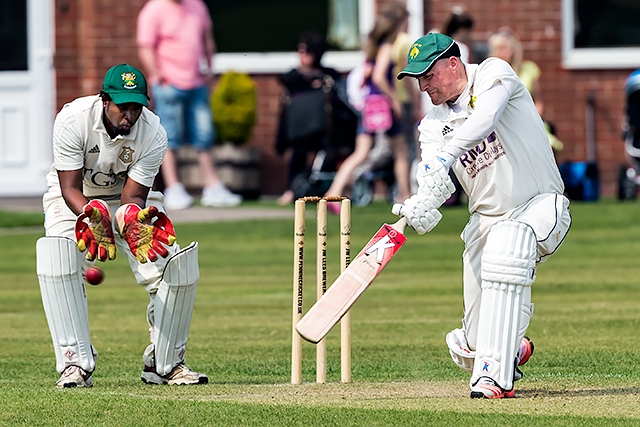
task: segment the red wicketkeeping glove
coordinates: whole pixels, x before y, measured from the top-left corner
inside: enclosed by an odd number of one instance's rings
[[[171,222],[165,213],[160,211],[154,206],[150,206],[144,209],[135,204],[127,204],[121,206],[116,212],[116,216],[117,226],[120,234],[126,241],[134,256],[142,263],[149,261],[153,262],[157,260],[157,256],[167,257],[169,253],[167,249],[164,245],[173,245],[176,240],[175,230]]]
[[[97,257],[99,261],[113,260],[116,256],[116,249],[112,225],[110,209],[106,203],[99,199],[94,199],[83,207],[83,212],[78,216],[75,226],[75,233],[77,242],[77,246],[80,251],[88,250],[86,257],[89,260],[93,260]]]

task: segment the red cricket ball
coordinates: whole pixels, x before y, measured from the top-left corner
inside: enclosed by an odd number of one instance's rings
[[[94,266],[90,266],[85,272],[85,279],[89,284],[94,285],[99,285],[104,279],[104,273],[101,268]]]

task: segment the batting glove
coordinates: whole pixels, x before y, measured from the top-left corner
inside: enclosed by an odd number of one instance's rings
[[[426,197],[422,195],[413,195],[402,204],[394,204],[392,208],[392,213],[400,216],[404,216],[409,226],[416,231],[417,234],[422,235],[432,230],[438,224],[442,217],[441,213],[434,207],[434,201],[432,197]]]
[[[420,162],[416,175],[418,186],[418,194],[423,194],[428,196],[433,195],[436,209],[443,205],[451,196],[455,191],[455,186],[452,181],[448,172],[451,165],[455,159],[450,154],[439,154],[427,162]]]
[[[107,204],[103,201],[99,199],[94,199],[84,206],[82,212],[77,218],[75,226],[75,232],[78,249],[82,252],[87,251],[86,259],[93,261],[97,257],[99,261],[113,260],[116,256],[116,250],[110,210]]]
[[[142,263],[149,261],[153,262],[157,260],[158,256],[167,257],[169,253],[167,249],[164,245],[172,246],[176,240],[176,236],[174,228],[170,220],[164,212],[159,211],[157,207],[153,206],[142,209],[137,204],[126,204],[121,206],[116,212],[116,220],[119,233],[128,244],[133,255]]]

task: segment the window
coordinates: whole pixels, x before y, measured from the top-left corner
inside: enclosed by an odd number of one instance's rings
[[[563,65],[568,68],[591,68],[595,69],[614,68],[635,68],[640,67],[640,2],[636,0],[562,0],[563,14]]]
[[[360,49],[360,42],[366,35],[373,25],[376,9],[374,0],[204,0],[211,13],[218,52],[213,63],[217,74],[231,69],[255,74],[260,73],[283,73],[299,65],[296,52],[297,38],[303,32],[311,29],[326,34],[331,47],[323,59],[323,65],[342,71],[350,71],[364,59]],[[410,13],[409,31],[412,36],[418,37],[422,35],[423,17],[423,0],[407,0],[407,7]]]
[[[2,53],[0,56],[0,71],[23,71],[28,69],[27,30],[27,10],[26,1],[4,1],[0,3],[0,46],[2,46]]]
[[[205,0],[208,6],[214,21],[214,31],[219,52],[224,53],[253,52],[290,52],[296,49],[298,36],[305,31],[313,30],[321,34],[327,34],[332,50],[345,51],[359,49],[358,0]],[[344,36],[337,35],[340,28],[344,29]],[[332,33],[337,37],[331,37]]]

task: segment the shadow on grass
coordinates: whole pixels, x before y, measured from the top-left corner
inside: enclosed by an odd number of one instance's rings
[[[550,397],[554,398],[561,397],[579,397],[602,396],[627,395],[636,395],[640,394],[640,387],[628,387],[624,388],[612,388],[590,389],[558,390],[529,389],[525,390],[518,390],[516,394],[517,397],[531,398],[540,397]]]

